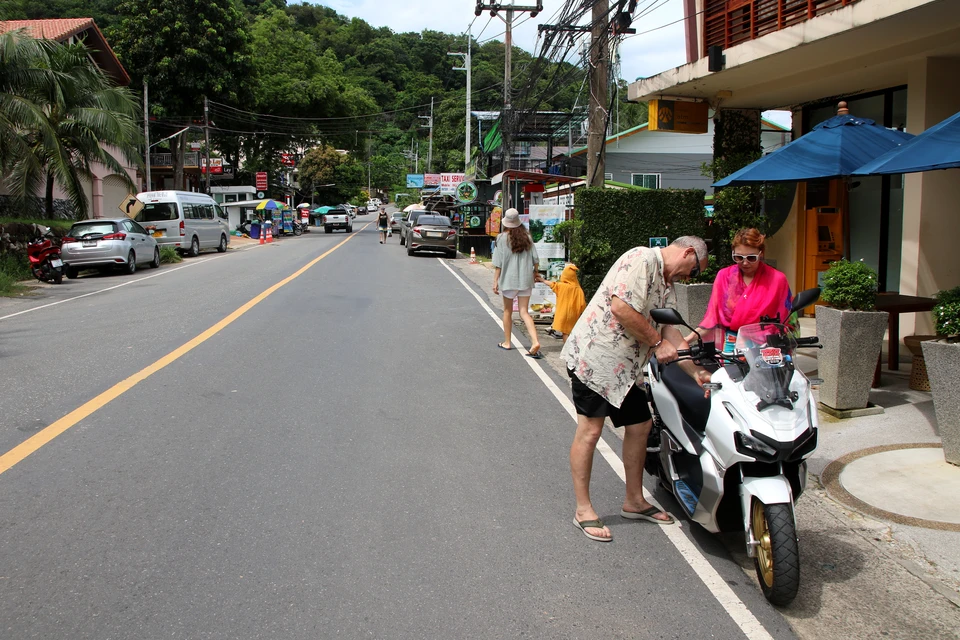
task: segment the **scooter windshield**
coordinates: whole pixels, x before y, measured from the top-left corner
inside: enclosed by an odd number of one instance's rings
[[[737,334],[736,353],[741,359],[741,368],[744,372],[744,379],[740,389],[746,400],[752,405],[776,428],[793,428],[798,417],[794,411],[795,404],[807,398],[808,382],[802,373],[795,375],[794,353],[797,346],[796,340],[788,328],[781,324],[773,323],[763,323],[742,326]]]

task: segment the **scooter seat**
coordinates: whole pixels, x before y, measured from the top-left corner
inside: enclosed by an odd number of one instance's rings
[[[677,364],[660,365],[661,377],[663,382],[677,401],[682,417],[698,432],[704,434],[709,415],[711,404],[710,400],[704,397],[704,390]]]

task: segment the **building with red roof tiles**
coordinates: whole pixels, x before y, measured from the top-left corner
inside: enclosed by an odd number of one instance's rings
[[[54,40],[63,43],[71,43],[82,42],[93,51],[92,57],[96,64],[119,85],[126,86],[130,84],[130,78],[92,18],[66,18],[62,19],[16,20],[0,21],[0,33],[22,29],[34,38]]]
[[[0,33],[21,29],[33,38],[54,40],[65,44],[84,43],[91,51],[91,57],[97,66],[120,86],[127,86],[130,82],[129,76],[92,18],[66,18],[62,19],[20,20],[0,21]],[[88,213],[93,218],[118,216],[117,207],[127,200],[129,190],[122,178],[103,165],[95,162],[92,167],[93,180],[85,189],[89,204]],[[134,184],[139,184],[140,179],[135,167],[127,166],[121,154],[108,147],[108,151],[124,165],[125,171]],[[54,199],[66,199],[66,193],[55,184]]]

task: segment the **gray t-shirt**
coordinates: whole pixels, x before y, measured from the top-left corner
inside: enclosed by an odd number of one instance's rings
[[[508,232],[502,232],[496,239],[492,261],[493,265],[501,269],[499,281],[499,287],[501,291],[510,290],[523,290],[532,288],[534,283],[534,265],[539,263],[539,257],[534,244],[530,249],[521,253],[512,252]]]

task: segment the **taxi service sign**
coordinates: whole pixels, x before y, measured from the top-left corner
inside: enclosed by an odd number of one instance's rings
[[[649,130],[666,131],[678,133],[706,133],[708,129],[708,104],[704,102],[694,102],[663,100],[649,100]]]

